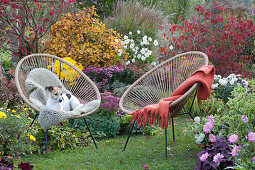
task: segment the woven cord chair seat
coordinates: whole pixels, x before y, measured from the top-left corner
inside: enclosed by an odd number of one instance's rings
[[[177,55],[165,61],[149,71],[132,84],[125,92],[121,98],[119,104],[122,111],[126,113],[131,113],[146,106],[159,103],[160,99],[169,97],[172,92],[177,88],[186,80],[198,69],[204,65],[208,65],[208,59],[207,55],[201,52],[194,51]],[[169,109],[172,117],[176,117],[188,99],[193,93],[197,88],[199,84],[196,83],[181,97],[170,104]]]

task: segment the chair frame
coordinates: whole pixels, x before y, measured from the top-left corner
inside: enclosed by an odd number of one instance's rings
[[[21,69],[23,64],[30,59],[34,57],[40,57],[42,56],[47,58],[51,58],[53,62],[53,60],[59,60],[60,63],[64,63],[66,65],[70,67],[76,71],[92,86],[95,91],[96,95],[96,98],[101,101],[101,96],[99,91],[97,87],[91,79],[80,70],[76,67],[70,63],[54,55],[38,53],[39,54],[33,54],[26,56],[19,61],[16,68],[15,73],[15,81],[18,92],[20,96],[23,100],[26,103],[33,109],[36,111],[36,114],[32,122],[29,126],[30,127],[31,127],[35,120],[39,115],[40,109],[30,102],[28,98],[24,93],[24,92],[21,87],[23,86],[23,89],[24,89],[24,84],[21,84],[20,80],[25,80],[20,78],[20,76],[23,76],[23,73]],[[87,113],[72,117],[71,119],[83,118],[84,121],[91,136],[95,146],[97,149],[97,145],[93,135],[91,132],[87,122],[85,118],[85,116],[87,116],[95,112],[100,106],[100,103],[96,108]],[[48,128],[46,131],[46,144],[45,149],[47,154],[47,138]],[[34,60],[32,63],[28,63],[30,64],[36,65],[36,63]],[[41,68],[39,67],[34,67],[33,69],[37,68]],[[62,82],[60,78],[61,73],[59,76],[60,81]],[[61,69],[59,69],[59,73],[61,72]],[[29,73],[31,71],[30,69]]]
[[[186,52],[175,56],[169,59],[158,65],[146,73],[132,84],[124,93],[121,98],[119,104],[120,109],[124,112],[128,114],[133,112],[133,110],[128,110],[123,106],[123,102],[125,97],[129,92],[134,87],[142,80],[146,78],[147,76],[148,75],[155,71],[162,66],[177,58],[185,55],[194,54],[198,54],[204,57],[204,65],[208,65],[208,59],[207,55],[201,52],[197,51],[192,51],[190,52]],[[192,108],[194,103],[195,98],[197,94],[197,90],[199,86],[199,83],[195,83],[186,93],[179,98],[174,101],[170,103],[169,108],[169,112],[173,108],[177,106],[178,106],[178,104],[184,101],[186,101],[194,94],[194,95],[189,111],[187,112],[180,113],[179,111],[172,113],[170,112],[171,116],[172,129],[173,133],[173,140],[175,143],[174,126],[174,120],[173,118],[179,115],[189,114],[190,116],[193,120],[194,122],[194,119],[191,113]],[[137,122],[134,122],[132,126],[127,139],[124,147],[122,151],[125,151],[126,148],[131,134],[134,127],[134,124]],[[165,158],[167,158],[167,127],[165,130]],[[175,89],[174,86],[174,80],[171,80],[171,85],[172,89]],[[173,65],[171,66],[172,74],[173,74],[174,69]],[[173,94],[173,90],[171,91]],[[184,102],[185,105],[186,102]],[[173,75],[172,78],[174,77]]]

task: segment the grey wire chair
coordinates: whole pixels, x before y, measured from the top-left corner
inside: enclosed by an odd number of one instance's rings
[[[207,55],[201,52],[195,51],[180,54],[173,57],[160,64],[146,73],[131,85],[124,93],[119,102],[119,106],[122,111],[126,113],[131,113],[146,106],[159,103],[160,99],[165,98],[170,96],[172,92],[176,89],[186,80],[198,69],[204,65],[208,65],[208,59]],[[195,83],[183,96],[172,102],[169,106],[169,111],[171,115],[172,128],[173,132],[173,139],[175,142],[174,127],[174,117],[185,114],[189,114],[194,121],[191,111],[197,91],[199,84]],[[180,112],[193,93],[194,95],[193,100],[190,108],[188,112],[180,113]],[[135,123],[133,123],[131,129],[124,147],[122,151],[125,151],[128,142]],[[167,157],[167,129],[165,129],[165,157]]]
[[[59,79],[67,90],[68,90],[75,96],[85,103],[95,100],[101,101],[100,93],[98,89],[91,79],[84,74],[83,72],[73,65],[66,61],[56,56],[47,54],[34,54],[27,56],[20,60],[17,65],[15,72],[15,80],[18,91],[21,98],[33,109],[37,112],[30,126],[31,127],[34,122],[34,120],[38,117],[40,110],[39,108],[29,101],[29,94],[25,87],[25,81],[30,72],[34,69],[38,68],[42,68],[47,69],[56,74],[59,78]],[[82,114],[78,116],[72,117],[71,119],[83,118],[84,121],[89,131],[94,143],[96,148],[98,147],[86,121],[85,117],[95,112],[99,108],[100,104],[97,107],[87,113]],[[46,130],[46,150],[47,148],[47,134],[48,130]]]

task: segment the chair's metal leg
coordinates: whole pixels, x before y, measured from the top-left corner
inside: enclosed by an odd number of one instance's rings
[[[47,153],[47,141],[48,129],[46,131],[46,140],[45,149],[45,153]]]
[[[196,89],[193,99],[193,100],[188,113],[193,120],[194,122],[194,119],[191,113],[192,108],[195,100],[195,98],[197,94],[197,89]]]
[[[36,113],[36,114],[32,122],[29,127],[31,127],[35,120],[39,114],[40,113]]]
[[[88,124],[85,118],[83,118],[86,125],[91,136],[93,141],[96,148],[97,150],[97,145],[92,133],[91,132],[89,128]]]
[[[131,134],[134,127],[135,122],[134,122],[129,133],[127,140],[124,147],[122,151],[125,151],[127,144],[129,140]]]
[[[173,140],[175,143],[175,139],[174,126],[174,120],[172,116],[171,118],[172,122],[172,126],[173,136]]]
[[[167,127],[165,130],[165,158],[167,158]]]

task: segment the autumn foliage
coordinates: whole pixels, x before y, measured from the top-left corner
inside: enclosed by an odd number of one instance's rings
[[[66,13],[62,16],[60,21],[56,22],[52,27],[51,32],[51,41],[47,43],[47,49],[49,53],[56,55],[60,57],[69,57],[77,61],[85,67],[90,66],[103,67],[107,67],[115,63],[118,52],[118,50],[123,48],[120,40],[120,35],[111,29],[107,29],[104,24],[97,19],[97,15],[93,6],[91,9],[85,9],[75,14]]]
[[[229,75],[230,73],[241,74],[245,76],[252,76],[253,73],[249,69],[254,61],[254,43],[255,29],[254,22],[251,20],[242,21],[242,20],[239,21],[235,18],[225,18],[221,16],[222,10],[223,12],[225,6],[215,5],[212,11],[201,6],[194,7],[197,14],[192,16],[187,20],[183,21],[183,23],[179,25],[172,25],[169,30],[168,33],[164,33],[164,36],[170,41],[169,46],[173,46],[173,51],[166,50],[170,47],[161,47],[161,51],[166,55],[170,54],[174,55],[177,53],[188,51],[201,51],[207,54],[210,60],[216,68],[216,74]]]

